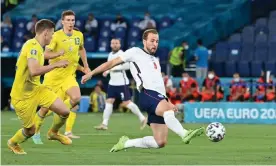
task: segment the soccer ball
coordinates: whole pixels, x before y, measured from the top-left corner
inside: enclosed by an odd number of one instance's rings
[[[213,142],[217,142],[221,141],[224,137],[226,132],[225,128],[221,123],[217,122],[212,122],[214,123],[211,123],[207,126],[206,131],[206,136]]]

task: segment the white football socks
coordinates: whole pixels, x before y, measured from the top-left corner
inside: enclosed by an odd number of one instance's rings
[[[130,109],[131,110],[133,114],[137,115],[140,121],[141,122],[145,120],[145,117],[141,112],[137,105],[132,102],[130,102],[126,107]]]
[[[103,114],[103,120],[102,124],[106,125],[107,126],[108,126],[108,122],[112,113],[113,109],[113,104],[107,103],[106,102],[105,107]]]
[[[146,136],[146,137],[134,139],[131,139],[127,141],[126,142],[124,146],[126,148],[134,147],[139,148],[159,148],[159,147],[153,136]]]
[[[174,114],[174,111],[170,110],[165,112],[164,113],[163,115],[165,123],[166,124],[168,128],[174,132],[182,138],[186,135],[187,131],[188,130],[185,130],[181,124],[177,119]]]

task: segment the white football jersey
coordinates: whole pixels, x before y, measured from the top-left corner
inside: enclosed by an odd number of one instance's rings
[[[135,79],[138,91],[140,91],[141,87],[145,88],[146,89],[155,91],[165,96],[166,96],[166,93],[163,79],[162,77],[160,64],[158,59],[152,55],[149,54],[142,49],[137,47],[134,47],[129,49],[123,53],[119,55],[124,62],[130,62],[130,70],[134,79]]]
[[[129,79],[127,77],[125,70],[129,70],[129,64],[128,62],[114,67],[110,70],[110,77],[109,84],[114,86],[118,86],[127,85],[129,84]],[[121,54],[124,53],[122,50],[119,50],[119,51],[115,53],[111,52],[109,53],[108,60],[109,61],[116,58],[117,57]]]

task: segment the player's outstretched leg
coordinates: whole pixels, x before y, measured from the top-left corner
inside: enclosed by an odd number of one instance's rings
[[[60,142],[65,145],[67,145],[72,144],[72,140],[66,136],[59,133],[59,129],[64,125],[68,117],[70,112],[66,105],[63,103],[61,99],[57,99],[50,107],[50,108],[54,113],[55,111],[54,117],[53,124],[50,130],[48,131],[47,136],[49,140],[56,140]]]
[[[140,110],[136,104],[129,100],[128,101],[124,101],[123,104],[124,106],[131,110],[131,112],[137,116],[138,116],[139,120],[140,120],[141,126],[140,128],[141,130],[144,129],[147,123],[147,118],[142,114]]]
[[[167,142],[168,129],[166,125],[162,124],[151,123],[150,126],[152,130],[153,134],[153,136],[147,136],[142,138],[130,139],[126,136],[124,136],[120,138],[118,143],[114,145],[110,151],[111,152],[116,152],[124,149],[131,148],[160,148],[165,147],[165,146]]]
[[[188,130],[184,129],[180,122],[179,122],[175,116],[175,111],[174,113],[175,106],[165,100],[161,100],[163,101],[160,101],[156,109],[156,115],[161,116],[163,116],[165,123],[169,129],[173,131],[175,133],[180,136],[185,144],[189,144],[192,138],[199,136],[204,132],[204,128],[201,128],[203,127],[193,130]]]
[[[103,120],[101,124],[97,126],[93,127],[97,130],[107,130],[108,128],[108,123],[111,115],[113,111],[113,104],[115,100],[116,99],[110,98],[108,99],[107,100],[105,106],[105,108],[103,112]]]

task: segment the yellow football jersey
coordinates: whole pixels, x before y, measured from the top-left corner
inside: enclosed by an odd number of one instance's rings
[[[30,76],[30,73],[28,69],[28,59],[31,58],[36,59],[42,67],[44,64],[44,51],[42,47],[35,38],[28,40],[23,46],[20,52],[16,65],[16,73],[14,82],[12,88],[10,96],[14,99],[20,100],[24,99],[29,98],[35,95],[41,84],[40,80],[40,76],[33,76],[35,77]]]
[[[75,76],[75,73],[78,66],[79,56],[79,51],[80,47],[83,47],[83,34],[79,31],[77,31],[73,30],[73,34],[69,37],[63,30],[59,30],[54,33],[54,34],[50,44],[45,47],[55,52],[60,52],[58,51],[63,50],[65,51],[64,55],[58,57],[53,59],[49,60],[50,65],[51,64],[60,60],[67,60],[69,61],[69,65],[65,68],[57,68],[53,70],[46,74],[45,75],[44,79],[44,83],[48,84],[50,83],[54,84],[58,84],[62,83],[64,79],[71,76]]]

